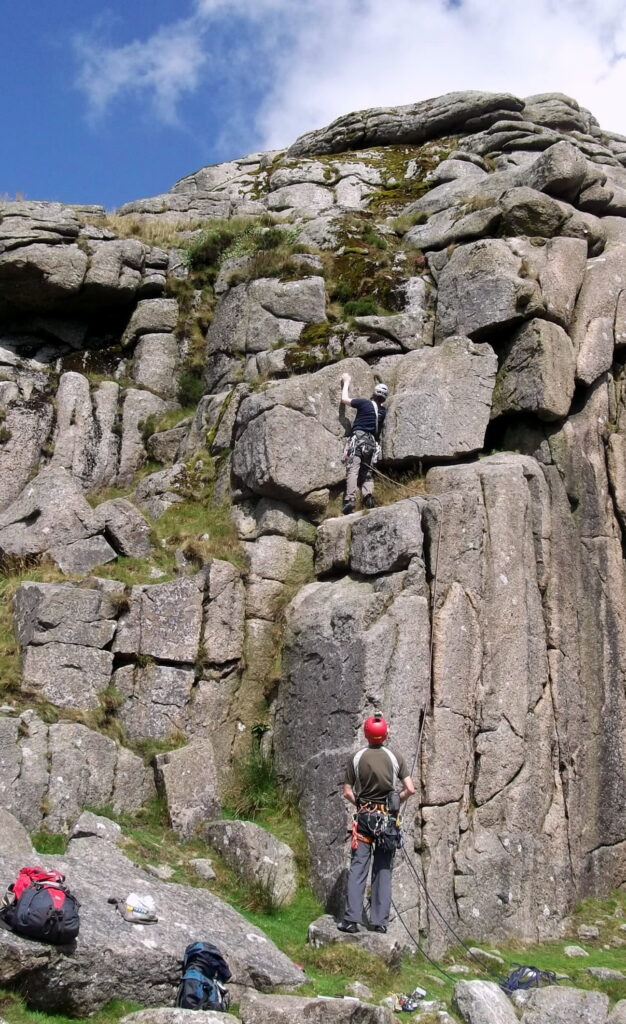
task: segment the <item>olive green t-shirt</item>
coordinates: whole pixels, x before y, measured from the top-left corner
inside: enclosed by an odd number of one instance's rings
[[[345,784],[351,786],[357,798],[360,803],[374,802],[382,802],[390,791],[395,788],[396,782],[394,767],[385,747],[367,747],[361,757],[358,766],[358,781],[354,766],[354,754],[346,766]],[[409,773],[403,756],[393,749],[392,751],[399,765],[399,780],[407,777]]]

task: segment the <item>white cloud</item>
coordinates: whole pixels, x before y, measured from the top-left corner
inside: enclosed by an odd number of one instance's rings
[[[93,114],[103,113],[113,102],[129,94],[142,95],[162,120],[172,123],[194,92],[219,86],[224,115],[221,139],[231,130],[231,141],[245,149],[283,147],[307,130],[324,125],[341,114],[366,107],[410,103],[455,90],[508,91],[520,96],[549,91],[566,92],[591,109],[605,129],[626,132],[626,112],[621,99],[626,92],[626,6],[622,0],[484,0],[310,0],[192,0],[189,17],[161,28],[144,41],[102,49],[83,37],[79,44],[81,63],[80,82]],[[233,52],[216,53],[213,29],[223,29]],[[259,109],[249,109],[253,93]]]
[[[178,106],[185,93],[192,93],[198,88],[201,70],[206,60],[202,37],[198,33],[193,19],[188,19],[160,29],[144,42],[136,41],[120,47],[102,47],[93,36],[79,36],[74,41],[81,65],[77,84],[85,92],[91,116],[96,118],[103,114],[113,101],[131,94],[144,96],[162,122],[176,123]]]
[[[317,0],[318,28],[301,35],[287,58],[280,60],[272,92],[266,99],[259,116],[263,147],[283,147],[305,130],[323,125],[343,113],[371,106],[411,103],[450,91],[473,89],[511,92],[521,97],[539,92],[558,91],[567,93],[591,109],[604,128],[626,133],[626,115],[622,98],[626,92],[626,61],[620,55],[626,48],[626,8],[621,0],[527,0],[522,4],[508,0],[467,0],[457,7],[440,0],[321,0]]]

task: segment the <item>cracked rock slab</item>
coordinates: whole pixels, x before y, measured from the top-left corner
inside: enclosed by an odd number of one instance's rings
[[[204,576],[200,574],[191,577],[185,577],[162,584],[132,587],[130,595],[130,610],[121,618],[113,649],[122,654],[143,655],[165,661],[188,663],[194,663],[197,657],[202,625],[202,607],[204,587]]]
[[[24,650],[22,658],[22,684],[26,691],[34,692],[59,707],[93,709],[99,706],[99,692],[107,688],[111,679],[113,656],[111,652],[69,643],[48,643],[42,646],[29,646]]]

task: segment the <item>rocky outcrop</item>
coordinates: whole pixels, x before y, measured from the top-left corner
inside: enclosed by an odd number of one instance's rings
[[[148,554],[151,546],[149,525],[139,511],[128,501],[120,499],[103,503],[94,510],[86,500],[74,478],[67,470],[50,468],[41,471],[24,489],[19,497],[0,513],[0,553],[17,557],[47,554],[65,574],[87,574],[96,566],[114,560],[118,554],[143,557]]]
[[[109,238],[98,237],[100,232],[81,225],[82,217],[96,219],[105,212],[99,207],[70,207],[57,203],[19,201],[0,203],[0,310],[8,314],[59,309],[82,311],[112,305],[127,306],[137,297],[162,294],[169,260],[165,252],[147,246],[135,239],[118,240],[109,232]]]
[[[156,778],[174,829],[185,839],[218,810],[234,763],[249,751],[251,730],[299,799],[310,847],[312,883],[328,910],[340,911],[346,866],[341,778],[364,716],[380,706],[391,720],[393,740],[414,764],[420,810],[406,812],[407,856],[396,864],[391,949],[409,942],[400,918],[437,953],[450,938],[416,887],[416,872],[457,934],[535,940],[559,935],[564,915],[578,899],[626,882],[624,677],[626,475],[624,247],[626,140],[606,131],[569,96],[458,93],[402,107],[356,112],[304,137],[285,154],[258,154],[194,172],[163,195],[128,204],[119,214],[143,232],[158,219],[188,255],[113,236],[100,209],[3,202],[0,210],[0,555],[8,571],[48,558],[79,579],[101,562],[126,556],[134,579],[166,579],[162,584],[22,585],[14,602],[24,690],[68,716],[114,728],[131,743],[156,740],[171,749],[159,756]],[[85,803],[131,806],[146,774],[127,749],[77,723],[30,721],[32,759],[22,720],[6,718],[6,790],[15,806],[24,785],[32,788],[32,826],[67,828]],[[343,446],[353,415],[340,401],[343,373],[361,397],[382,380],[390,389],[379,470],[392,479],[376,489],[384,507],[336,519],[344,475]],[[167,579],[146,521],[126,495],[153,519],[172,510],[153,532],[175,556],[175,579]],[[205,518],[197,500],[215,505],[230,499],[237,541],[212,508]],[[251,218],[196,236],[198,219]],[[93,506],[86,497],[112,485],[125,494]],[[234,564],[204,557],[223,542]]]
[[[111,806],[116,813],[135,811],[155,794],[152,773],[137,756],[111,739],[78,723],[62,722],[46,725],[32,709],[16,717],[0,717],[0,742],[2,749],[0,765],[0,789],[4,806],[30,831],[67,832],[85,806],[101,807]]]
[[[223,749],[228,749],[238,722],[234,698],[243,666],[245,601],[241,574],[229,563],[213,559],[202,572],[161,584],[132,587],[127,593],[122,583],[92,578],[90,588],[69,584],[23,583],[17,590],[14,605],[15,632],[22,653],[22,677],[24,690],[63,709],[113,713],[129,741],[188,737],[197,741],[189,746],[159,756],[158,777],[168,804],[173,829],[188,838],[202,819],[215,816],[219,809],[218,794],[225,784]],[[204,737],[215,712],[214,686],[220,690],[219,701],[226,718],[220,731],[220,750],[215,753]],[[101,806],[109,800],[87,800],[83,802]],[[123,499],[107,502],[118,511]],[[309,546],[294,544],[295,548],[310,552]]]
[[[74,947],[69,950],[33,942],[4,931],[0,934],[3,957],[3,984],[19,981],[21,990],[30,1008],[79,1016],[91,1014],[113,999],[128,999],[143,1005],[171,1005],[180,979],[180,960],[186,944],[205,934],[207,921],[211,921],[211,936],[229,962],[235,984],[250,987],[298,986],[305,980],[303,974],[266,936],[206,889],[163,883],[131,863],[117,847],[103,838],[91,836],[72,839],[63,857],[36,857],[43,865],[61,869],[80,902],[80,931]],[[110,895],[122,897],[134,890],[154,897],[159,922],[140,927],[124,922],[107,900]],[[3,877],[13,877],[21,865],[20,853],[7,843],[4,831],[0,859]],[[24,833],[21,846],[29,842]]]

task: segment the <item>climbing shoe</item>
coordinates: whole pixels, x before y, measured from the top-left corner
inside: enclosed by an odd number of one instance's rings
[[[343,506],[342,513],[344,515],[348,515],[354,511],[354,502],[345,502]]]
[[[364,508],[371,509],[377,506],[374,498],[372,495],[367,495],[364,500]]]
[[[347,933],[354,934],[358,932],[358,926],[356,922],[343,921],[337,924],[337,929],[343,932]]]
[[[388,928],[384,925],[370,925],[369,930],[373,932],[386,934]]]

